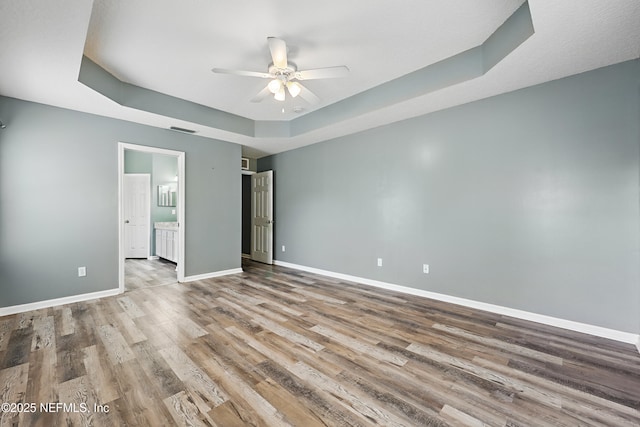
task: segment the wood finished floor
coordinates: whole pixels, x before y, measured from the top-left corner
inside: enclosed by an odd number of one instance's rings
[[[0,318],[0,403],[37,403],[38,411],[26,413],[0,412],[0,426],[81,426],[166,425],[221,426],[371,426],[463,425],[468,426],[640,426],[640,356],[633,346],[431,300],[353,284],[298,271],[243,261],[245,273],[185,284],[145,287],[114,297],[39,310]],[[67,404],[56,413],[40,411],[40,404],[50,402]],[[94,412],[95,404],[108,408],[110,412]]]
[[[175,270],[176,264],[163,259],[150,260],[146,259],[125,259],[125,288],[127,291],[141,289],[141,288],[157,286],[177,283],[177,274]]]

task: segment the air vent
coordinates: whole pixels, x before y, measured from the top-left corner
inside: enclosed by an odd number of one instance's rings
[[[170,129],[173,130],[186,133],[193,134],[197,132],[194,130],[183,128],[172,126],[171,125]]]
[[[247,158],[241,158],[241,169],[244,170],[249,170],[249,159]]]

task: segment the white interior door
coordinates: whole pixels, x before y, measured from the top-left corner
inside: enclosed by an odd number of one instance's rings
[[[251,259],[272,265],[273,258],[273,171],[267,171],[252,175],[252,208],[251,231]]]
[[[123,181],[124,244],[125,254],[125,258],[146,258],[150,255],[149,251],[150,231],[150,174],[124,174]]]

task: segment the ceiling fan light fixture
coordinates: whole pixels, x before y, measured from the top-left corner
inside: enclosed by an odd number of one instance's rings
[[[278,101],[284,101],[286,96],[285,93],[284,86],[281,86],[279,91],[275,93],[274,98]]]
[[[288,91],[293,98],[297,97],[300,94],[301,90],[301,86],[296,82],[289,82],[288,81],[287,86]]]
[[[270,92],[274,94],[276,94],[282,89],[283,89],[281,80],[277,79],[273,79],[273,80],[269,82],[268,87]]]
[[[273,37],[267,37],[271,57],[273,62],[268,66],[268,72],[263,72],[227,69],[223,68],[213,68],[212,72],[220,74],[230,74],[239,76],[260,78],[269,80],[266,86],[249,101],[255,103],[261,102],[273,93],[274,99],[281,102],[286,101],[287,91],[291,98],[301,97],[308,104],[318,104],[321,100],[305,86],[294,80],[310,80],[343,77],[349,73],[348,66],[337,66],[303,70],[298,70],[296,64],[287,62],[287,46],[284,40]]]

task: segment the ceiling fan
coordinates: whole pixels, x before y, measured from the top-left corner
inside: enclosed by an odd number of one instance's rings
[[[235,70],[216,68],[211,69],[214,73],[229,74],[241,76],[262,78],[271,80],[264,89],[251,99],[251,102],[260,102],[272,93],[275,100],[282,101],[286,100],[286,91],[293,98],[299,96],[311,104],[316,104],[320,101],[316,95],[298,81],[343,77],[349,74],[349,69],[345,66],[338,66],[305,70],[297,70],[296,65],[287,61],[287,47],[285,41],[274,37],[268,37],[268,43],[273,63],[268,68],[268,72],[262,72]]]

